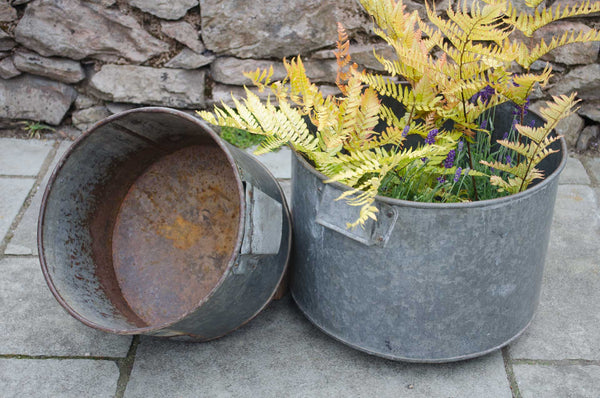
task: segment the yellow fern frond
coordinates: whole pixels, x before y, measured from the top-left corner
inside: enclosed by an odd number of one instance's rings
[[[256,87],[257,85],[259,92],[263,92],[266,87],[270,85],[271,81],[270,79],[274,72],[272,64],[268,69],[262,70],[259,68],[252,72],[244,72],[243,75],[251,80]]]
[[[593,29],[585,33],[583,32],[565,32],[559,37],[553,37],[548,45],[542,38],[534,47],[530,49],[521,42],[520,45],[518,56],[516,60],[518,64],[528,69],[532,63],[540,59],[540,58],[556,48],[575,43],[584,43],[592,41],[600,41],[600,31]]]
[[[586,15],[600,11],[600,2],[588,0],[578,5],[568,6],[562,6],[559,2],[553,7],[539,11],[537,9],[534,14],[530,15],[524,12],[520,13],[509,3],[510,7],[506,11],[507,17],[503,20],[523,33],[528,37],[531,37],[535,31],[553,22],[563,19]]]

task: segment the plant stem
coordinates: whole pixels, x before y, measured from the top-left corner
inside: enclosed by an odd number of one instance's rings
[[[471,148],[470,143],[466,140],[469,165],[472,171],[473,170],[474,170],[472,159]],[[478,193],[474,176],[472,175],[471,177],[473,185],[474,193],[474,200],[477,201],[478,199]]]

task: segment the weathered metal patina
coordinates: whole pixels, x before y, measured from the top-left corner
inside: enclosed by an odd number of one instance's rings
[[[298,154],[294,160],[293,180],[294,250],[291,288],[293,297],[301,310],[316,326],[333,337],[357,349],[390,359],[415,362],[450,362],[480,356],[504,346],[519,336],[531,322],[538,303],[559,175],[567,162],[566,142],[562,139],[553,144],[560,152],[545,159],[540,165],[548,177],[523,192],[502,198],[469,203],[423,203],[377,197],[378,220],[368,222],[365,228],[348,229],[345,223],[357,220],[359,208],[334,200],[350,187],[337,183],[324,184],[327,177],[317,171]],[[509,130],[512,117],[507,104],[498,109],[495,126],[498,136]],[[535,116],[527,115],[527,123]]]
[[[99,123],[77,141],[63,158],[52,175],[44,196],[38,229],[39,254],[44,275],[53,294],[71,315],[88,325],[105,331],[122,334],[147,334],[195,340],[208,340],[228,333],[254,317],[271,299],[285,271],[291,243],[291,227],[289,213],[282,190],[268,170],[248,155],[224,142],[201,121],[185,113],[165,108],[141,108],[115,115]]]

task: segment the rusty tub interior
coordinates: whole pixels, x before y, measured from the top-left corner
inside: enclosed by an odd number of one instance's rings
[[[38,232],[42,267],[50,288],[61,304],[74,316],[90,326],[118,333],[136,333],[163,328],[180,320],[200,306],[221,282],[239,250],[243,231],[244,196],[243,185],[234,162],[212,131],[207,130],[192,117],[160,108],[148,108],[147,112],[135,112],[116,115],[100,123],[73,145],[55,171],[44,197]]]

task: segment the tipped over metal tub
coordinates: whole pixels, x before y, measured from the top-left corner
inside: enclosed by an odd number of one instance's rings
[[[43,198],[38,228],[38,242],[41,266],[48,285],[59,303],[73,316],[88,326],[119,334],[144,334],[202,341],[222,336],[253,318],[271,300],[285,272],[291,244],[291,226],[289,212],[282,190],[268,170],[250,156],[223,141],[203,122],[185,113],[165,108],[140,108],[109,117],[95,126],[74,143],[54,171]]]

